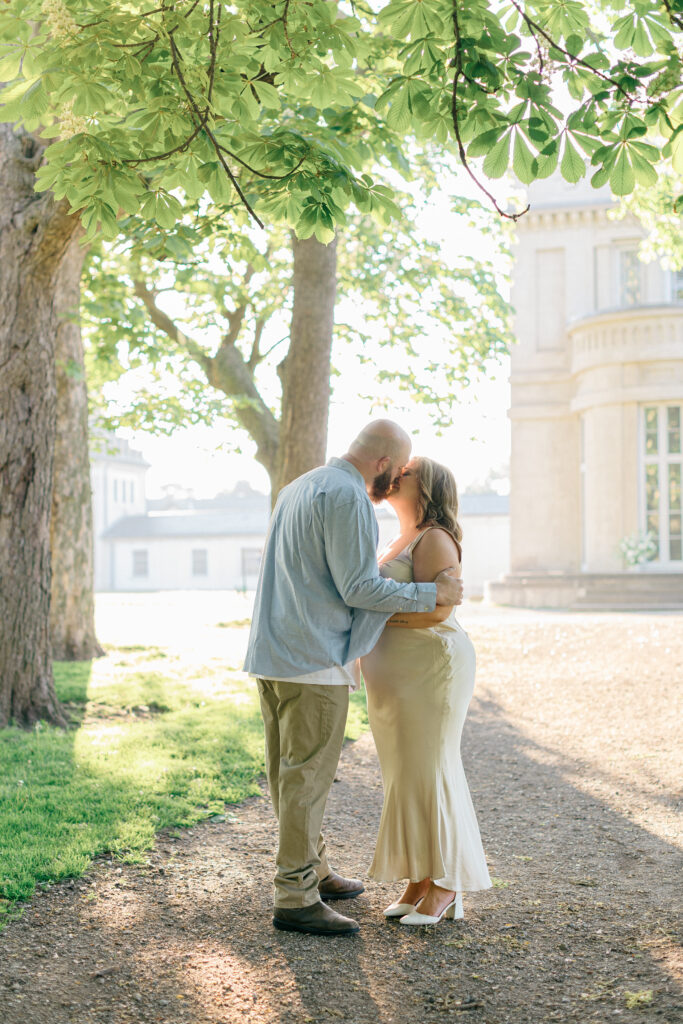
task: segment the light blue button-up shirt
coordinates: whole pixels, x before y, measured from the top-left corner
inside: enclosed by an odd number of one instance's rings
[[[263,556],[244,671],[265,678],[289,678],[348,663],[373,649],[389,617],[396,612],[431,612],[437,603],[435,583],[402,583],[379,576],[377,561],[378,526],[364,481],[357,469],[345,459],[332,458],[327,465],[314,469],[290,483],[280,493],[270,523]]]

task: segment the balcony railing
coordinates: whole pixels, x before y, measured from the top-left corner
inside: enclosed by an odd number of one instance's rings
[[[683,358],[683,306],[665,305],[631,307],[603,312],[585,318],[567,327],[571,345],[571,372],[575,374],[602,365],[627,362],[640,362],[654,360],[679,359]]]

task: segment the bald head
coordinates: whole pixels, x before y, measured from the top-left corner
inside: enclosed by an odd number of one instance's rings
[[[390,491],[393,480],[400,475],[402,469],[409,459],[412,445],[409,435],[397,424],[387,419],[381,419],[372,422],[366,426],[351,444],[347,453],[343,457],[357,468],[363,477],[371,500],[377,503],[384,499]]]
[[[389,458],[393,461],[408,461],[412,445],[410,437],[405,430],[393,421],[386,419],[381,419],[372,422],[367,425],[350,445],[349,454],[361,459],[376,461],[383,458]]]

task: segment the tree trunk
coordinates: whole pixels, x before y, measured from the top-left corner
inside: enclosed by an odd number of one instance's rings
[[[79,661],[101,656],[103,652],[96,639],[94,622],[92,501],[89,458],[87,394],[79,317],[81,273],[86,251],[80,243],[81,230],[73,236],[60,268],[56,284],[55,311],[58,321],[56,340],[57,431],[55,439],[52,502],[50,529],[52,581],[51,585],[50,628],[53,659]]]
[[[325,246],[312,237],[305,240],[292,239],[294,261],[293,278],[294,293],[290,343],[287,355],[279,369],[282,385],[282,402],[277,484],[272,497],[273,503],[280,488],[300,475],[324,463],[326,454],[330,391],[331,354],[336,286],[337,239]]]
[[[34,192],[35,173],[42,157],[42,148],[24,131],[15,132],[12,125],[1,124],[0,133],[0,339],[0,727],[12,720],[27,727],[39,720],[66,725],[54,690],[49,629],[50,575],[50,519],[56,407],[55,346],[57,323],[54,296],[60,268],[79,221],[67,214],[68,204]]]

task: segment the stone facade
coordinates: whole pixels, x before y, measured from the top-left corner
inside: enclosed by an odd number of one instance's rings
[[[511,557],[509,574],[489,585],[488,594],[493,601],[530,606],[683,607],[683,563],[681,551],[681,426],[683,418],[683,276],[637,258],[642,229],[634,218],[616,220],[611,214],[615,205],[608,194],[550,179],[536,184],[530,191],[531,212],[519,221],[512,297],[518,343],[512,353]],[[621,540],[649,531],[657,543],[656,557],[630,572],[620,548]]]

